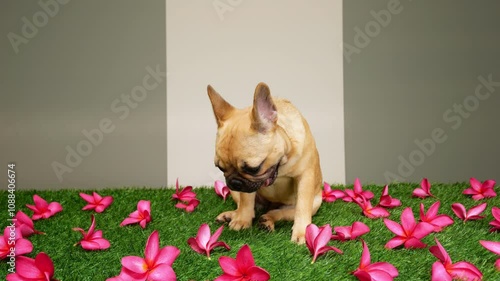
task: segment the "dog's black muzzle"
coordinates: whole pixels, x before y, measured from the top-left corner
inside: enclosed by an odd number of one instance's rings
[[[276,179],[278,174],[278,170],[279,162],[277,164],[268,169],[268,171],[264,174],[260,180],[249,180],[245,178],[239,173],[234,173],[226,177],[226,181],[227,185],[231,190],[241,192],[249,193],[256,192],[259,188],[268,186],[273,184]]]

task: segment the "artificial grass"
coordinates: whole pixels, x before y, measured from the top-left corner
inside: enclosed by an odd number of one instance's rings
[[[110,241],[112,247],[103,251],[87,251],[72,245],[81,239],[81,234],[71,230],[74,226],[87,230],[90,225],[90,214],[95,212],[80,210],[86,203],[78,196],[79,192],[90,194],[89,190],[31,191],[16,191],[16,207],[30,216],[32,212],[24,204],[33,204],[33,195],[38,194],[48,202],[59,201],[65,210],[48,219],[35,221],[35,229],[42,231],[47,235],[34,235],[28,238],[33,243],[34,249],[28,256],[33,258],[39,252],[44,251],[52,258],[55,268],[55,278],[66,281],[73,280],[102,280],[119,274],[121,257],[131,255],[143,257],[146,240],[154,229],[159,231],[161,248],[168,245],[176,246],[181,252],[173,265],[178,280],[212,280],[223,274],[217,260],[221,256],[234,257],[243,244],[249,244],[256,263],[269,272],[272,280],[358,280],[350,273],[358,267],[362,249],[360,241],[339,242],[334,240],[329,243],[343,250],[343,255],[331,252],[319,257],[313,265],[306,245],[298,246],[290,241],[292,222],[277,222],[275,232],[269,233],[259,228],[255,220],[252,229],[237,232],[225,227],[220,239],[231,246],[230,252],[218,247],[213,251],[210,259],[193,251],[186,242],[189,237],[194,237],[201,223],[209,223],[212,234],[220,225],[213,220],[221,212],[234,209],[236,205],[229,196],[225,203],[210,187],[194,189],[201,203],[192,214],[174,207],[175,202],[170,199],[174,189],[128,188],[99,190],[99,195],[113,195],[115,201],[102,213],[96,213],[96,229],[102,230],[105,238]],[[390,186],[390,194],[402,201],[402,206],[391,210],[389,219],[400,222],[401,211],[406,207],[411,207],[418,220],[419,203],[424,203],[426,209],[437,200],[441,201],[440,213],[449,214],[456,222],[440,233],[428,235],[422,240],[430,246],[435,244],[434,237],[438,238],[454,262],[465,260],[475,264],[482,272],[485,280],[500,280],[500,273],[493,268],[497,256],[483,248],[478,241],[483,240],[500,241],[500,233],[490,233],[488,223],[493,220],[490,208],[500,205],[500,196],[477,202],[462,193],[469,183],[443,184],[432,183],[431,191],[437,198],[420,199],[411,197],[412,190],[419,184],[395,184]],[[370,227],[370,232],[362,237],[370,249],[372,262],[383,261],[391,263],[400,271],[397,280],[430,280],[432,264],[437,260],[427,249],[385,249],[384,244],[394,236],[386,227],[381,219],[368,219],[361,214],[361,209],[355,204],[338,200],[332,203],[324,202],[312,222],[319,226],[326,224],[333,226],[351,225],[355,221],[362,221]],[[120,222],[136,209],[138,200],[150,200],[152,220],[144,230],[137,224],[120,227]],[[451,203],[461,202],[467,209],[482,202],[488,203],[484,219],[464,223],[452,213]],[[373,191],[375,196],[372,202],[377,203],[383,186],[363,186],[365,190]],[[5,260],[0,262],[0,278],[5,278],[8,266]],[[9,224],[6,210],[0,214],[2,229]],[[3,190],[0,194],[1,201],[7,209],[7,192]],[[331,188],[345,189],[344,185]]]

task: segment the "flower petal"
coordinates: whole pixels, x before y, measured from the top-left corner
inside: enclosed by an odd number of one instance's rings
[[[411,208],[409,207],[404,209],[401,215],[401,225],[403,229],[405,232],[412,231],[416,226],[416,224],[413,212]]]
[[[489,241],[481,240],[479,241],[482,246],[488,250],[498,255],[500,255],[500,242]]]
[[[121,263],[123,267],[135,273],[143,274],[147,272],[149,270],[148,266],[143,258],[135,256],[125,256],[124,258],[123,256]]]
[[[157,230],[154,230],[150,235],[146,243],[145,250],[145,257],[144,259],[146,263],[150,266],[156,264],[156,259],[159,252],[159,235]]]
[[[252,266],[254,267],[249,268],[247,272],[246,273],[248,280],[257,281],[266,281],[270,279],[270,275],[267,271],[262,268],[257,266]]]
[[[432,267],[432,272],[431,281],[452,281],[452,277],[447,273],[445,266],[440,262],[438,261],[434,263]]]
[[[430,252],[443,263],[446,265],[451,264],[452,262],[450,257],[447,252],[438,240],[439,239],[435,238],[436,246],[431,246],[429,249]]]
[[[434,226],[432,224],[424,222],[419,222],[413,230],[412,234],[415,238],[420,239],[421,239],[430,234],[434,230]]]
[[[388,249],[391,249],[399,246],[403,244],[406,240],[406,238],[397,236],[391,239],[386,243],[384,247]]]
[[[238,266],[236,260],[226,256],[221,256],[219,259],[219,264],[224,273],[233,276],[241,276],[242,273],[238,270]]]
[[[384,219],[384,223],[389,230],[395,234],[399,236],[406,236],[406,234],[401,225],[389,219]]]
[[[463,220],[467,219],[466,218],[467,213],[465,207],[460,203],[454,203],[450,206],[457,217]]]
[[[470,217],[473,216],[477,216],[481,214],[485,209],[487,207],[487,203],[482,203],[482,204],[475,206],[469,209],[469,212],[466,214]]]
[[[159,264],[159,265],[149,272],[147,280],[150,281],[175,281],[177,280],[176,275],[172,267],[166,264]]]
[[[255,264],[253,256],[249,246],[246,244],[241,247],[236,256],[236,261],[239,273],[240,272],[246,272],[250,267],[255,266]]]
[[[179,256],[180,252],[180,251],[177,247],[173,246],[168,246],[161,248],[159,253],[157,257],[156,258],[156,264],[166,264],[172,266],[175,259]]]

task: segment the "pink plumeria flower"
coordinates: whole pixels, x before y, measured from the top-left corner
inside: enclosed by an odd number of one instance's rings
[[[106,281],[130,280],[153,281],[176,281],[176,275],[172,267],[173,263],[180,253],[179,249],[173,246],[159,247],[159,235],[157,229],[151,233],[147,241],[144,254],[144,258],[136,256],[126,256],[121,259],[122,269],[119,276],[106,279]]]
[[[187,186],[185,187],[181,190],[179,190],[179,186],[178,179],[176,181],[176,190],[174,194],[172,195],[172,199],[187,202],[196,197],[196,194],[192,191],[193,187],[191,186]]]
[[[0,260],[3,259],[8,258],[9,255],[11,255],[11,248],[14,247],[14,256],[19,256],[31,253],[33,249],[33,246],[31,242],[23,237],[20,229],[13,227],[8,226],[4,229],[3,236],[0,236]]]
[[[264,269],[256,265],[251,251],[249,246],[245,243],[240,249],[237,254],[235,259],[225,256],[219,257],[219,264],[223,271],[223,274],[215,279],[214,281],[266,281],[270,279],[269,273]]]
[[[49,218],[57,213],[62,211],[63,209],[60,203],[56,202],[47,203],[47,201],[35,194],[33,197],[34,203],[35,205],[26,204],[26,208],[27,207],[35,213],[32,216],[32,220],[46,219]]]
[[[394,198],[389,195],[388,185],[385,185],[385,186],[381,195],[378,205],[385,208],[394,208],[402,205],[401,201],[398,199]]]
[[[396,235],[395,237],[390,240],[386,243],[385,248],[391,249],[399,246],[404,244],[404,248],[424,248],[428,246],[421,241],[419,241],[423,238],[428,235],[434,230],[434,226],[429,223],[423,222],[416,223],[412,209],[409,207],[404,209],[401,215],[401,225],[393,221],[388,219],[384,219],[384,223],[388,229]]]
[[[332,241],[333,240],[337,240],[342,241],[353,240],[369,232],[370,231],[369,227],[365,224],[359,221],[355,221],[351,226],[342,226],[334,227],[335,234],[331,236]]]
[[[431,185],[428,180],[427,178],[423,178],[423,179],[420,184],[421,187],[414,190],[412,194],[415,197],[421,198],[423,199],[430,196],[431,197],[436,197],[430,192]]]
[[[119,226],[123,226],[136,223],[139,223],[142,228],[145,228],[147,223],[151,221],[150,201],[144,200],[140,200],[137,205],[137,210],[131,213],[128,218],[124,219]]]
[[[200,202],[197,198],[193,198],[186,202],[180,202],[175,205],[176,208],[183,209],[187,212],[189,213],[193,212]]]
[[[472,199],[476,200],[480,200],[486,198],[496,197],[497,195],[495,191],[494,192],[494,187],[496,183],[494,180],[487,180],[482,183],[478,180],[475,178],[470,178],[470,183],[471,187],[464,190],[463,193],[464,194],[468,195],[472,195]]]
[[[217,195],[223,198],[224,202],[225,201],[227,196],[230,192],[229,188],[222,181],[218,180],[216,180],[214,184],[214,189]]]
[[[349,202],[355,202],[359,197],[363,198],[367,201],[371,200],[373,198],[374,194],[370,191],[366,190],[366,191],[363,190],[359,178],[356,178],[354,182],[354,186],[352,190],[350,189],[345,189],[345,192],[346,196],[342,198],[344,201]]]
[[[21,232],[23,237],[28,237],[32,235],[33,234],[46,234],[44,233],[34,229],[34,224],[31,218],[23,212],[21,210],[16,213],[15,220],[15,224],[16,228],[19,228]]]
[[[345,195],[345,193],[341,190],[335,189],[337,190],[332,190],[330,185],[326,182],[324,182],[324,188],[322,192],[322,197],[323,201],[328,202],[333,202],[344,197]]]
[[[390,216],[390,213],[385,209],[381,207],[375,206],[377,207],[373,207],[370,201],[366,200],[362,197],[358,197],[355,201],[361,208],[364,215],[369,218],[372,219],[382,218]]]
[[[202,224],[199,229],[196,237],[192,237],[187,240],[187,242],[191,247],[195,251],[201,254],[205,254],[210,260],[210,253],[214,248],[219,247],[223,247],[227,250],[230,250],[230,247],[226,243],[221,241],[217,241],[221,234],[224,226],[219,227],[212,236],[210,232],[210,227],[206,224]]]
[[[82,208],[82,210],[94,210],[98,213],[102,213],[106,208],[110,206],[113,201],[113,197],[111,196],[107,196],[103,197],[97,193],[93,191],[92,195],[89,195],[84,193],[80,193],[79,196],[88,203],[87,205]]]
[[[480,244],[486,249],[490,251],[495,254],[500,256],[500,242],[499,242],[480,240]],[[495,265],[496,269],[500,271],[500,258],[498,258],[495,263]]]
[[[88,250],[102,250],[106,249],[110,247],[109,241],[104,238],[101,230],[95,230],[95,218],[93,214],[91,216],[91,226],[87,232],[80,228],[73,228],[74,231],[79,231],[83,235],[82,239],[73,246],[80,244],[83,249]]]
[[[306,232],[305,237],[306,241],[306,245],[313,256],[312,263],[316,261],[317,257],[324,254],[329,251],[334,251],[340,254],[344,254],[341,250],[337,248],[332,246],[328,246],[327,243],[331,240],[332,234],[332,227],[328,224],[318,228],[315,224],[309,224],[306,228]]]
[[[453,203],[451,207],[456,216],[461,219],[465,222],[469,220],[478,220],[483,218],[485,217],[480,215],[485,209],[487,207],[487,203],[483,203],[479,205],[470,208],[468,212],[461,203]]]
[[[454,220],[449,216],[445,214],[438,214],[440,203],[438,200],[437,202],[436,202],[430,206],[427,213],[425,213],[425,208],[423,203],[420,204],[420,221],[429,223],[434,226],[434,232],[440,232],[446,227],[454,223]]]
[[[34,259],[23,256],[18,257],[16,260],[16,273],[7,274],[6,279],[8,281],[59,281],[54,278],[54,266],[52,261],[48,255],[43,252],[39,252]]]
[[[367,244],[362,239],[363,250],[359,266],[352,274],[358,278],[358,280],[363,281],[373,280],[374,281],[391,281],[399,275],[398,270],[391,264],[387,262],[381,262],[371,263],[371,259],[369,250]]]
[[[432,275],[431,280],[434,281],[468,280],[469,281],[478,280],[482,280],[482,274],[477,267],[472,264],[468,262],[463,261],[459,262],[453,264],[450,257],[444,248],[440,243],[436,237],[435,239],[437,246],[430,246],[429,251],[439,260],[434,263],[432,267]]]
[[[492,227],[490,230],[490,232],[500,231],[500,208],[496,207],[493,207],[491,211],[492,214],[494,218],[494,220],[489,223]]]

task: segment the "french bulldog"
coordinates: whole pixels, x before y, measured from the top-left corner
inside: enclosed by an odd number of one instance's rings
[[[290,101],[271,97],[269,86],[261,82],[256,87],[252,106],[242,109],[235,108],[225,100],[208,84],[207,91],[211,102],[217,125],[216,141],[214,163],[224,174],[226,183],[237,206],[236,210],[223,212],[215,219],[220,222],[229,222],[229,229],[238,230],[249,228],[255,216],[256,201],[260,202],[264,201],[278,207],[270,210],[259,218],[260,226],[270,231],[274,231],[275,222],[282,220],[293,221],[291,240],[299,244],[304,244],[306,228],[322,203],[322,175],[319,156],[314,139],[307,122],[296,107]]]

